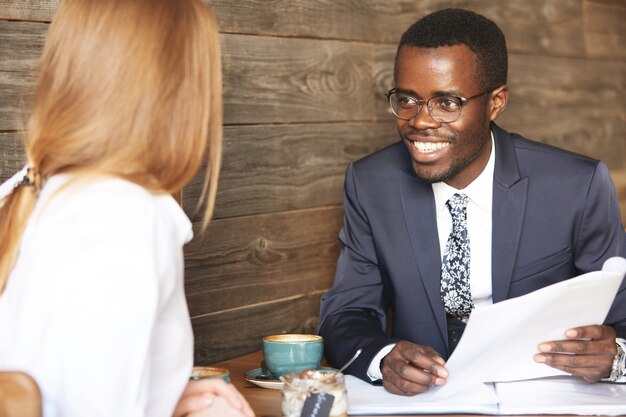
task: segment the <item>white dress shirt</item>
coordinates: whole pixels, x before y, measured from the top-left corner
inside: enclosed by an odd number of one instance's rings
[[[492,304],[491,259],[492,225],[492,209],[493,177],[495,164],[494,139],[492,133],[491,138],[492,145],[490,156],[487,165],[478,177],[463,190],[458,190],[443,182],[432,183],[436,207],[437,225],[441,256],[443,257],[448,238],[452,229],[452,216],[444,203],[457,192],[466,194],[469,198],[467,209],[467,224],[470,243],[470,288],[475,307]],[[382,374],[380,370],[380,362],[393,348],[396,344],[390,344],[381,349],[372,360],[368,368],[368,375],[372,381],[382,379]]]
[[[170,195],[155,196],[134,183],[114,178],[77,182],[63,188],[70,177],[64,175],[51,177],[42,189],[34,211],[29,220],[21,242],[18,259],[9,277],[5,291],[0,296],[0,370],[22,370],[33,376],[42,391],[45,417],[125,416],[171,417],[174,408],[188,380],[193,361],[193,337],[183,284],[183,246],[192,236],[190,221]],[[1,193],[11,191],[13,184],[0,186]]]
[[[458,190],[443,182],[432,183],[436,207],[438,234],[442,259],[449,236],[452,230],[452,217],[445,203],[456,193],[462,193],[468,196],[467,215],[467,224],[470,247],[470,288],[475,307],[492,304],[491,256],[492,228],[492,210],[493,178],[495,163],[495,157],[494,146],[492,137],[492,148],[490,157],[485,168],[479,176],[464,189]]]

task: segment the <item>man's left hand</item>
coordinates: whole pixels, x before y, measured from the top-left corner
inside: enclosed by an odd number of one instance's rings
[[[568,329],[565,334],[566,340],[543,342],[537,347],[540,352],[534,356],[534,360],[582,378],[590,382],[596,382],[610,375],[613,360],[617,352],[616,345],[616,332],[611,326],[592,325]]]

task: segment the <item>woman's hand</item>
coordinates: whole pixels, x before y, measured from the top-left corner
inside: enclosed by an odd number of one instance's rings
[[[199,380],[190,380],[187,385],[180,399],[174,412],[173,417],[196,417],[213,415],[216,416],[221,415],[249,417],[255,417],[254,413],[246,400],[233,385],[225,383],[222,379],[201,379]]]

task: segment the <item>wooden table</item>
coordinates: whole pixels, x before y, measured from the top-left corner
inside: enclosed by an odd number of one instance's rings
[[[229,369],[232,383],[238,388],[248,401],[255,412],[257,417],[282,417],[281,406],[281,391],[277,390],[259,387],[245,380],[244,376],[246,372],[260,367],[262,356],[261,351],[242,356],[234,359],[216,363],[215,366],[223,367]],[[435,415],[438,417],[454,417],[451,415]],[[536,415],[532,417],[558,417],[554,415],[548,416],[542,416]],[[379,417],[393,417],[392,415],[378,416]],[[467,414],[466,416],[478,416],[475,414]],[[422,414],[418,416],[424,417],[428,415]],[[453,415],[458,417],[459,415]]]

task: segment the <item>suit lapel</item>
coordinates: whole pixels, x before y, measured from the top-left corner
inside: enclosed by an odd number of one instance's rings
[[[440,275],[441,259],[438,236],[435,203],[431,185],[424,182],[407,172],[403,176],[401,181],[402,203],[408,234],[412,248],[417,271],[426,292],[443,340],[447,345],[447,329],[445,311],[440,296]]]
[[[492,216],[492,290],[494,303],[507,299],[522,230],[527,199],[528,185],[528,178],[522,178],[519,172],[513,141],[508,133],[493,124],[492,128],[494,132],[496,153],[496,158],[494,176]]]

